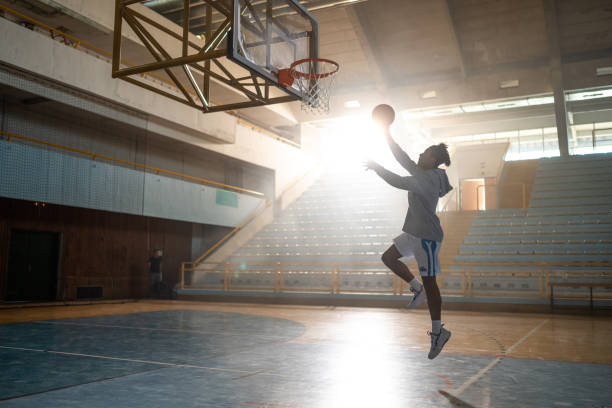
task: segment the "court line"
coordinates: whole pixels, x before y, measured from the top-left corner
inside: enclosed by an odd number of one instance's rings
[[[190,364],[182,364],[153,361],[132,359],[97,355],[78,353],[66,352],[51,350],[46,350],[20,347],[4,346],[0,345],[0,349],[38,352],[62,355],[93,358],[140,363],[172,367],[193,368],[236,373],[245,374],[259,374],[277,377],[284,377],[283,375],[263,372],[263,371],[256,372],[243,370],[194,365]]]
[[[501,356],[498,357],[492,361],[486,366],[456,389],[451,391],[450,395],[458,396],[462,393],[468,388],[476,382],[490,370],[498,364],[504,359],[506,355],[510,353],[519,345],[532,335],[538,330],[545,324],[549,322],[549,318],[542,321],[516,342],[507,349],[503,351]]]
[[[106,377],[80,383],[72,384],[67,385],[29,393],[17,395],[10,396],[5,398],[0,398],[0,402],[32,396],[66,389],[90,384],[123,378],[130,376],[135,375],[151,372],[159,370],[165,369],[165,367],[155,367],[155,368],[134,372],[132,372],[112,377]]]
[[[222,335],[241,336],[252,336],[252,333],[228,332],[206,331],[197,330],[181,329],[153,328],[131,326],[111,325],[88,323],[62,322],[46,321],[33,321],[24,323],[28,323],[58,325],[70,325],[88,327],[93,327],[114,328],[135,330],[159,331],[192,333]],[[279,336],[271,336],[254,334],[259,338],[270,340],[290,340],[293,339]]]

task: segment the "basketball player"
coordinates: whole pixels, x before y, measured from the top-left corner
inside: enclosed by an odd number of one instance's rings
[[[385,181],[392,186],[407,191],[409,206],[403,227],[403,233],[393,240],[394,244],[389,247],[382,256],[383,263],[397,275],[408,283],[414,295],[408,308],[414,308],[427,299],[432,322],[431,345],[428,358],[433,359],[439,354],[451,335],[450,331],[445,329],[441,323],[441,295],[435,278],[441,272],[438,254],[443,238],[443,233],[439,219],[435,213],[438,200],[452,189],[449,183],[445,170],[437,168],[440,164],[451,165],[446,144],[433,145],[426,149],[419,157],[417,164],[399,146],[390,135],[389,124],[382,124],[387,142],[395,158],[411,175],[405,178],[389,171],[374,161],[367,161],[365,170],[372,169]],[[416,258],[423,283],[419,282],[400,258]]]

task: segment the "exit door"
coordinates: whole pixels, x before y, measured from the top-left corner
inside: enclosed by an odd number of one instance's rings
[[[59,242],[59,233],[38,231],[12,230],[10,244],[8,264],[8,275],[6,301],[48,301],[56,299],[58,272]]]

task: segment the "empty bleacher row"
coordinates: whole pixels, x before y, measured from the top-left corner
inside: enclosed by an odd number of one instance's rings
[[[594,282],[609,282],[612,278],[612,268],[597,263],[612,261],[612,180],[608,175],[612,169],[612,154],[565,157],[561,158],[541,159],[537,169],[529,207],[524,211],[520,209],[502,209],[485,211],[475,218],[445,282],[445,288],[456,290],[467,285],[465,265],[471,265],[472,288],[474,293],[496,293],[507,292],[540,295],[544,292],[545,279],[570,280],[587,279]],[[567,288],[563,291],[569,293],[585,291],[579,288]],[[544,263],[548,264],[545,278]],[[477,263],[489,263],[478,267]],[[597,289],[602,293],[607,289]]]
[[[373,173],[357,169],[352,173],[337,174],[329,173],[325,174],[268,225],[226,260],[237,269],[231,276],[231,289],[266,290],[282,285],[283,291],[328,292],[340,287],[343,291],[377,292],[393,290],[393,276],[380,261],[380,257],[401,230],[407,206],[406,193],[390,187]],[[224,278],[223,270],[195,273],[190,285],[196,286],[222,287]],[[274,273],[282,262],[282,279]],[[341,272],[335,276],[337,267]]]
[[[460,293],[475,296],[543,296],[546,292],[546,279],[578,280],[586,277],[593,282],[609,281],[612,267],[595,264],[587,270],[582,266],[571,266],[572,262],[608,262],[612,260],[612,201],[609,176],[611,155],[593,155],[567,158],[542,159],[539,164],[528,209],[499,209],[484,211],[474,218],[453,265],[445,269],[443,276],[443,289],[447,294]],[[370,172],[350,175],[325,175],[267,226],[227,259],[233,268],[230,279],[219,265],[216,271],[193,275],[192,284],[221,287],[229,281],[232,289],[255,290],[274,290],[312,292],[357,292],[365,293],[390,292],[396,288],[393,276],[380,262],[380,256],[400,230],[407,205],[405,193],[392,189]],[[585,290],[567,288],[566,294]]]

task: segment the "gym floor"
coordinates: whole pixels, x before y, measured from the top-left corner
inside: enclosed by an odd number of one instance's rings
[[[447,311],[442,317],[452,336],[439,358],[427,360],[429,317],[426,310],[370,309],[359,308],[150,301],[128,303],[0,309],[0,407],[249,407],[254,408],[377,407],[612,407],[612,317],[589,315],[494,313]]]

